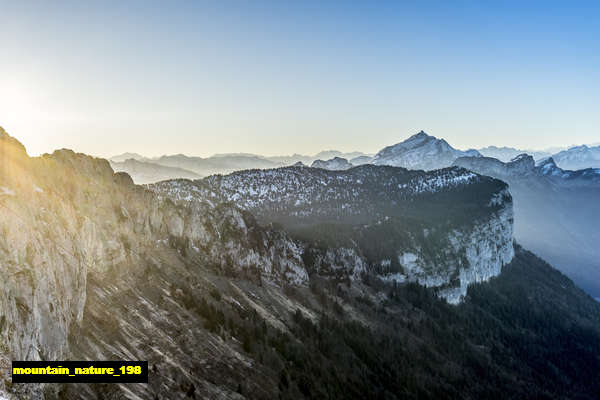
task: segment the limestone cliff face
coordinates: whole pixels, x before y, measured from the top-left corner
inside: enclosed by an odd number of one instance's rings
[[[60,359],[67,355],[70,329],[81,322],[86,302],[87,282],[91,274],[101,278],[122,273],[163,247],[236,272],[254,267],[264,278],[303,285],[309,277],[303,266],[298,245],[279,231],[270,231],[258,226],[251,215],[231,206],[212,206],[207,203],[196,203],[183,207],[134,184],[127,174],[113,172],[107,161],[64,150],[36,158],[29,158],[21,145],[2,130],[0,134],[0,188],[0,272],[2,279],[0,286],[0,350],[7,359]]]
[[[440,293],[451,303],[456,304],[466,295],[468,284],[485,281],[500,274],[502,267],[510,262],[514,258],[513,233],[513,214],[512,201],[503,200],[502,208],[491,215],[489,219],[477,222],[471,232],[466,233],[456,232],[449,238],[456,252],[464,252],[466,263],[457,265],[452,269],[454,276],[458,270],[458,285],[444,288]],[[450,283],[450,275],[446,275],[445,283]]]
[[[442,242],[438,242],[437,252],[441,256],[434,259],[424,250],[427,246],[427,236],[431,233],[427,230],[423,241],[411,241],[396,253],[398,263],[401,267],[400,272],[390,273],[382,273],[381,278],[387,281],[415,281],[425,286],[439,289],[439,294],[452,304],[458,304],[466,294],[468,286],[473,283],[485,281],[500,274],[502,267],[510,262],[514,256],[513,241],[513,215],[512,198],[505,188],[493,198],[490,204],[494,209],[489,215],[476,219],[472,225],[452,230]],[[392,260],[386,258],[380,262],[382,266],[389,266]]]
[[[251,214],[230,205],[217,205],[198,199],[191,201],[185,201],[158,196],[157,201],[166,217],[165,222],[169,236],[181,250],[192,253],[207,263],[213,264],[219,268],[240,271],[252,270],[260,273],[263,278],[299,285],[308,284],[308,275],[301,258],[302,251],[300,244],[292,240],[282,231],[260,226]]]

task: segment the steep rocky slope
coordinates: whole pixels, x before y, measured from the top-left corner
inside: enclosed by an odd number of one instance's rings
[[[307,284],[307,273],[298,254],[297,245],[282,232],[265,230],[257,225],[252,216],[233,207],[217,206],[201,203],[182,208],[169,201],[161,201],[152,193],[134,184],[127,174],[113,173],[107,161],[63,150],[36,158],[29,158],[22,145],[1,130],[0,135],[0,152],[2,162],[0,173],[0,227],[1,231],[0,256],[3,280],[0,298],[0,348],[13,359],[62,359],[69,355],[69,334],[75,325],[82,323],[90,279],[102,281],[110,277],[118,277],[123,271],[132,272],[150,256],[196,252],[204,264],[234,272],[244,270],[279,283]]]
[[[514,198],[515,226],[515,236],[518,241],[552,263],[595,297],[600,297],[600,255],[597,244],[600,240],[600,227],[597,221],[600,214],[600,169],[587,169],[575,171],[564,170],[558,167],[550,157],[536,165],[532,157],[527,155],[521,155],[507,164],[492,158],[458,158],[455,164],[478,173],[498,178],[509,183],[509,189]]]

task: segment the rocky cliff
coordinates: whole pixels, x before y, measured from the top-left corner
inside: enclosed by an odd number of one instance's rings
[[[597,244],[600,240],[600,227],[596,222],[600,213],[600,169],[589,168],[575,171],[562,169],[555,163],[552,156],[535,164],[533,156],[522,154],[506,163],[493,158],[485,157],[461,157],[455,161],[455,165],[477,173],[501,179],[508,183],[514,200],[515,224],[515,237],[517,241],[550,262],[573,279],[594,297],[600,297],[600,253]]]
[[[3,279],[0,294],[0,351],[3,360],[15,359],[38,360],[67,358],[70,353],[69,334],[83,323],[84,310],[88,307],[89,280],[103,281],[117,278],[147,263],[147,259],[164,252],[178,254],[221,270],[251,272],[273,282],[306,285],[308,277],[299,254],[298,246],[281,231],[268,230],[258,225],[250,214],[234,207],[197,202],[182,207],[134,184],[128,174],[114,173],[107,161],[66,150],[61,150],[35,158],[28,157],[22,145],[2,130],[0,134],[0,188],[0,269]]]
[[[150,186],[152,190],[175,201],[185,202],[202,200],[217,204],[233,202],[258,217],[261,223],[281,223],[291,236],[303,244],[301,254],[310,255],[306,268],[310,273],[329,274],[334,270],[338,276],[343,270],[348,278],[356,279],[365,273],[373,273],[385,281],[417,281],[425,286],[438,288],[441,295],[453,303],[458,303],[470,283],[482,281],[499,274],[502,266],[512,260],[512,199],[504,184],[457,169],[442,170],[427,173],[388,167],[364,166],[347,171],[330,171],[291,167],[272,170],[258,170],[237,172],[226,176],[213,176],[200,181],[169,181]],[[320,248],[336,248],[348,256],[342,257],[316,251]]]

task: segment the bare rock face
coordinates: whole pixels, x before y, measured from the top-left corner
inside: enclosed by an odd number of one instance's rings
[[[299,247],[282,232],[272,231],[259,227],[251,215],[231,206],[214,207],[207,203],[197,203],[184,207],[135,185],[127,174],[113,172],[107,161],[66,150],[61,150],[35,158],[29,158],[21,144],[1,130],[0,135],[0,152],[2,156],[0,174],[0,273],[2,277],[0,296],[0,350],[5,358],[27,360],[64,359],[69,353],[69,333],[82,322],[86,303],[89,279],[100,280],[126,273],[155,253],[165,251],[200,260],[204,263],[236,271],[255,270],[267,279],[298,285],[306,285],[308,276],[301,259]]]
[[[454,229],[448,234],[448,238],[437,245],[437,252],[444,257],[433,259],[424,249],[428,245],[427,236],[432,234],[428,229],[425,233],[425,240],[410,242],[397,252],[397,262],[401,267],[400,272],[385,272],[392,263],[392,259],[385,259],[379,262],[383,267],[382,280],[399,282],[412,281],[431,288],[439,288],[439,295],[452,304],[458,304],[464,297],[470,284],[486,281],[500,274],[503,266],[509,263],[514,258],[513,237],[513,217],[512,198],[505,188],[491,200],[490,205],[494,210],[487,216],[479,218],[470,226]]]
[[[86,297],[86,278],[89,270],[101,268],[124,258],[123,243],[108,239],[105,231],[62,197],[48,182],[36,181],[35,186],[38,190],[27,191],[23,186],[16,188],[14,196],[1,198],[0,226],[3,231],[0,254],[2,274],[5,278],[0,296],[0,308],[3,312],[4,323],[0,332],[2,340],[9,345],[10,352],[15,359],[60,359],[66,350],[69,327],[81,320]]]
[[[473,283],[486,281],[500,274],[502,267],[510,262],[514,258],[513,233],[513,216],[512,201],[507,201],[510,197],[507,192],[502,201],[502,207],[490,218],[476,224],[473,230],[466,235],[458,232],[450,237],[457,252],[462,248],[467,262],[457,268],[458,272],[459,286],[447,288],[442,291],[442,295],[452,304],[457,304],[466,295],[468,285]]]

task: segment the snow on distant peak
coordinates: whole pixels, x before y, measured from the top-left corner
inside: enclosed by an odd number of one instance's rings
[[[449,167],[459,157],[467,156],[474,157],[481,157],[481,154],[475,150],[462,151],[455,149],[444,140],[428,135],[422,131],[397,144],[386,147],[376,154],[372,162],[377,165],[386,165],[402,167],[410,169],[416,169],[431,170]]]
[[[413,135],[403,142],[399,143],[404,147],[410,147],[415,148],[413,147],[417,146],[431,138],[436,139],[438,138],[436,138],[427,134],[423,131],[422,130],[416,134]]]
[[[557,165],[565,169],[572,170],[576,170],[590,168],[600,168],[600,146],[592,146],[580,145],[568,149],[555,154],[552,156]]]

